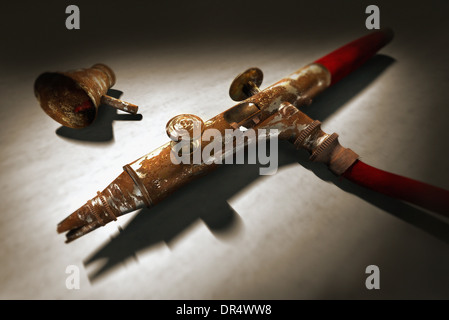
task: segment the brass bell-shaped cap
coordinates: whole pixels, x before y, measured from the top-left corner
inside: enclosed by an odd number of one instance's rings
[[[35,82],[34,87],[35,94],[43,110],[52,118],[64,126],[74,128],[82,128],[91,124],[95,119],[97,114],[98,106],[103,103],[130,113],[137,113],[137,106],[128,103],[105,95],[109,88],[113,86],[116,80],[114,72],[107,66],[103,64],[95,64],[91,68],[81,69],[65,72],[47,72],[40,75]]]

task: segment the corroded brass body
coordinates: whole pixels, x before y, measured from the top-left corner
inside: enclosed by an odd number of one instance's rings
[[[339,153],[348,155],[348,149],[341,149],[336,143],[334,136],[326,134],[320,130],[319,125],[296,108],[311,103],[312,99],[330,84],[330,76],[327,69],[317,64],[311,64],[299,70],[262,91],[253,91],[252,95],[226,111],[204,122],[202,130],[215,129],[219,131],[224,139],[226,129],[279,129],[279,138],[289,140],[297,146],[309,150],[315,159],[331,164],[337,161],[335,155]],[[172,144],[169,142],[129,164],[124,166],[124,172],[120,175],[102,191],[58,225],[58,232],[67,232],[67,241],[71,241],[115,219],[119,216],[145,206],[153,206],[173,192],[191,181],[219,167],[216,163],[207,164],[203,162],[199,164],[176,164],[171,161]],[[350,155],[344,166],[349,166],[358,157],[349,151]],[[202,140],[201,150],[211,142]],[[329,146],[336,148],[339,152],[329,151]],[[174,128],[167,128],[167,132],[172,135]],[[193,115],[183,115],[193,119]],[[167,124],[172,126],[172,120]],[[242,147],[235,145],[234,149]],[[340,169],[334,171],[338,174]]]
[[[378,30],[351,42],[319,59],[263,90],[259,88],[264,74],[258,69],[253,67],[239,75],[231,84],[230,97],[240,102],[231,108],[204,122],[193,115],[181,115],[180,121],[175,121],[176,125],[199,123],[204,131],[200,138],[199,151],[209,151],[211,146],[206,133],[214,131],[220,138],[218,143],[226,144],[227,132],[241,133],[253,129],[258,132],[258,138],[269,129],[274,129],[279,138],[288,140],[298,148],[304,148],[311,153],[310,160],[326,163],[332,172],[339,175],[346,171],[353,163],[357,164],[358,155],[351,150],[341,147],[336,134],[327,134],[321,130],[319,122],[311,119],[296,108],[310,104],[314,97],[360,66],[391,40],[394,35],[390,29]],[[172,161],[173,149],[172,141],[149,153],[124,167],[124,172],[105,189],[95,197],[73,213],[58,225],[58,232],[67,232],[67,241],[71,241],[85,234],[123,214],[145,206],[153,206],[173,192],[196,178],[213,170],[219,165],[216,161],[209,162],[210,158],[197,161],[176,163]],[[248,142],[243,141],[232,143],[232,151],[236,152]],[[175,126],[170,127],[170,120],[167,132],[171,138],[178,136],[173,134]],[[187,156],[194,159],[198,152],[193,151]],[[218,156],[227,158],[228,150]]]

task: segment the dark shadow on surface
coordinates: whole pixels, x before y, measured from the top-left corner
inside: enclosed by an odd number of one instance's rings
[[[136,256],[136,252],[153,247],[161,243],[171,246],[173,240],[199,219],[203,220],[216,237],[232,237],[242,229],[243,223],[238,215],[226,201],[260,177],[258,165],[246,165],[226,165],[188,185],[151,209],[143,209],[114,237],[109,240],[84,261],[86,267],[100,261],[105,261],[103,265],[89,274],[90,281],[94,282],[109,273],[129,258]],[[381,209],[425,231],[439,239],[449,243],[449,225],[421,210],[399,201],[376,193],[336,177],[322,164],[309,162],[307,152],[297,151],[288,142],[280,141],[279,146],[279,167],[298,162],[321,179],[334,184],[343,190],[351,193]],[[322,120],[359,93],[387,68],[395,60],[379,54],[358,70],[325,92],[315,104],[303,110],[314,118]]]
[[[242,230],[243,224],[240,217],[226,201],[240,190],[259,177],[259,170],[257,165],[227,165],[191,183],[152,208],[144,208],[124,227],[118,235],[110,240],[84,262],[86,266],[106,257],[106,263],[99,269],[89,275],[89,279],[93,282],[141,250],[163,243],[171,247],[176,238],[191,225],[201,219],[216,237],[226,240]]]
[[[258,165],[224,165],[216,171],[198,179],[174,194],[151,209],[146,208],[141,210],[117,235],[109,240],[83,262],[88,267],[104,260],[104,264],[88,275],[89,280],[93,283],[105,276],[142,250],[154,248],[163,242],[170,248],[176,239],[191,225],[200,219],[204,221],[215,237],[219,238],[225,241],[243,231],[243,222],[239,215],[228,205],[227,200],[255,181],[260,178]],[[449,244],[449,225],[420,209],[356,185],[347,180],[336,177],[323,164],[310,162],[308,153],[302,150],[297,151],[289,142],[279,141],[279,168],[297,162],[305,168],[298,167],[298,170],[309,170],[322,180],[334,184],[341,189],[348,192],[443,241]],[[285,197],[298,196],[293,190],[291,195]]]
[[[117,109],[106,105],[99,105],[97,117],[91,125],[85,128],[79,129],[75,129],[63,126],[60,127],[55,131],[58,136],[74,140],[99,143],[100,142],[107,142],[112,141],[114,137],[113,134],[112,122],[116,120],[139,121],[142,119],[142,115],[138,114],[137,115],[127,114],[117,114]],[[119,98],[124,93],[118,90],[109,89],[107,93],[110,97]]]
[[[301,165],[308,170],[312,171],[317,177],[324,181],[332,183],[341,189],[358,197],[384,211],[424,231],[438,239],[449,244],[449,224],[445,222],[443,217],[439,219],[425,210],[401,201],[373,191],[358,185],[344,178],[335,176],[327,167],[319,163],[310,162],[306,154],[296,158]]]

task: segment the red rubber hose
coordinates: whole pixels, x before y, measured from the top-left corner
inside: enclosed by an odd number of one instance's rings
[[[358,68],[373,56],[380,49],[391,41],[393,37],[393,31],[390,29],[386,29],[382,30],[376,31],[351,42],[338,49],[315,61],[315,63],[321,64],[328,69],[331,74],[331,85],[333,85],[344,77]]]
[[[357,184],[388,196],[402,200],[432,211],[442,214],[449,217],[449,191],[431,185],[398,175],[381,170],[368,165],[358,159],[342,176],[351,181]]]

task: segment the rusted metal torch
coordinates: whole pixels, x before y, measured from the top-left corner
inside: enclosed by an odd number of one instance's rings
[[[339,145],[337,134],[327,134],[321,130],[319,122],[311,119],[297,108],[310,104],[314,97],[361,65],[392,39],[392,30],[380,30],[358,39],[295,72],[263,90],[258,89],[262,79],[262,72],[256,68],[249,69],[237,77],[231,85],[230,97],[241,102],[224,112],[204,122],[199,117],[192,115],[180,115],[173,118],[167,123],[167,133],[173,141],[166,144],[123,167],[124,171],[101,192],[57,225],[57,232],[62,233],[67,231],[67,242],[74,240],[122,215],[145,206],[151,207],[161,201],[176,190],[202,175],[216,169],[219,165],[215,163],[174,163],[171,158],[173,147],[179,140],[178,130],[184,130],[190,133],[201,132],[195,136],[190,134],[192,155],[196,144],[201,151],[211,142],[205,140],[201,133],[207,129],[214,129],[219,131],[225,142],[225,130],[230,129],[278,129],[280,139],[285,139],[295,144],[296,148],[303,148],[311,152],[311,160],[326,163],[332,172],[360,183],[357,178],[349,173],[359,166],[358,154]],[[444,213],[449,213],[449,205],[445,202],[441,207],[431,208]],[[432,186],[437,192],[438,196],[448,198],[449,192]],[[401,198],[412,203],[414,197],[403,197]],[[417,182],[420,186],[432,187],[424,184]],[[419,206],[427,203],[418,201]],[[387,194],[384,190],[376,190]]]
[[[138,110],[138,106],[106,95],[106,92],[115,84],[116,78],[114,73],[111,68],[103,64],[95,64],[91,68],[74,70],[65,72],[47,72],[40,75],[36,80],[34,86],[34,92],[43,110],[52,118],[64,126],[74,128],[83,128],[91,124],[96,118],[99,105],[104,104],[129,113],[136,114]]]

